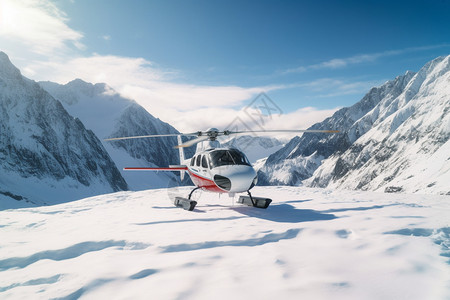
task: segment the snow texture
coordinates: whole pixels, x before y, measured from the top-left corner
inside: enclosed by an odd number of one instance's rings
[[[0,298],[7,299],[276,299],[450,299],[450,230],[449,225],[450,205],[449,196],[392,194],[294,187],[255,187],[253,195],[273,198],[271,206],[265,210],[232,204],[234,199],[204,192],[196,192],[194,196],[199,203],[193,213],[174,207],[169,199],[175,195],[185,195],[191,190],[188,187],[108,194],[57,205],[0,211]]]

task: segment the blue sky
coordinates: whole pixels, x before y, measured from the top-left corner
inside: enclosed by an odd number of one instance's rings
[[[285,116],[271,126],[308,126],[330,114],[338,108],[356,103],[370,88],[411,70],[416,71],[428,61],[438,56],[450,54],[450,0],[422,1],[183,1],[149,1],[83,0],[39,1],[3,0],[3,12],[0,30],[0,46],[21,69],[24,75],[36,80],[50,80],[63,83],[78,77],[91,82],[104,81],[123,94],[136,100],[156,116],[175,125],[179,130],[209,127],[223,127],[263,90],[281,109]],[[5,18],[5,12],[15,12],[15,18]]]

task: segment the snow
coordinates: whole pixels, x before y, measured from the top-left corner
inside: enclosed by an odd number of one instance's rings
[[[7,195],[2,195],[2,189],[0,188],[0,210],[10,208],[28,207],[30,206],[54,204],[71,201],[90,195],[97,195],[107,193],[113,190],[98,178],[93,178],[90,182],[89,186],[82,185],[78,180],[68,177],[58,180],[49,176],[41,178],[33,177],[25,178],[16,173],[5,170],[1,170],[0,175],[0,187],[5,188],[6,186],[8,192],[16,197],[22,198],[22,201],[17,201],[10,197],[4,197]],[[14,194],[14,191],[18,191],[20,195]]]
[[[450,299],[450,225],[450,196],[410,194],[388,194],[369,192],[291,187],[254,187],[253,195],[273,198],[273,202],[267,210],[241,206],[233,203],[233,198],[198,191],[193,194],[199,203],[194,211],[190,212],[174,207],[168,199],[176,195],[187,195],[191,187],[107,194],[58,205],[12,209],[0,211],[0,298],[15,299],[248,299]]]

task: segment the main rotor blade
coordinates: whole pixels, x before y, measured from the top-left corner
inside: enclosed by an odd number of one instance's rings
[[[178,135],[185,136],[196,136],[198,135],[197,131],[196,133],[188,133],[170,134],[151,135],[137,136],[121,137],[104,139],[104,141],[111,141],[122,140],[131,139],[148,138],[159,137],[163,137],[180,136]]]
[[[249,133],[281,133],[285,132],[300,133],[338,133],[341,131],[335,130],[249,130],[247,131],[224,131],[224,135],[236,134]]]
[[[183,144],[175,146],[174,148],[189,147],[200,142],[210,139],[210,137],[208,136],[198,136],[200,137],[190,140]]]

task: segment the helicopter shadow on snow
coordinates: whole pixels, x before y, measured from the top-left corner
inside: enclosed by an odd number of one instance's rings
[[[333,214],[325,213],[311,209],[299,209],[288,203],[300,203],[309,201],[313,200],[289,200],[291,201],[286,201],[279,204],[272,204],[266,209],[260,209],[246,206],[234,207],[230,209],[250,217],[262,219],[275,222],[286,223],[297,223],[315,221],[328,220],[332,220],[338,218]]]

